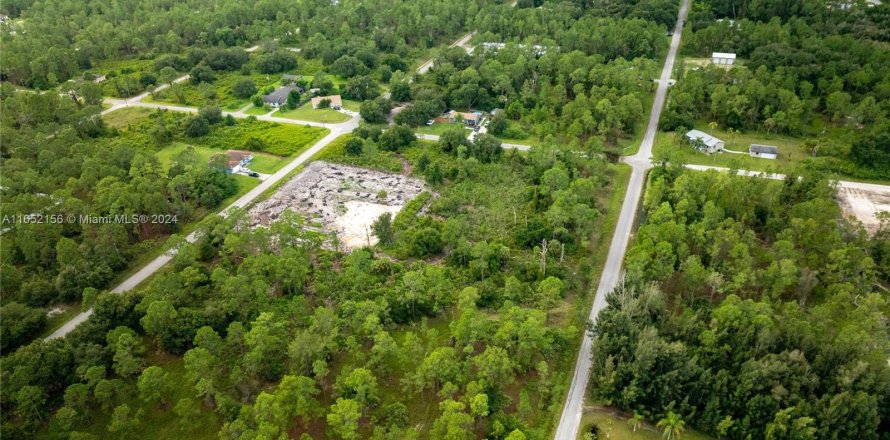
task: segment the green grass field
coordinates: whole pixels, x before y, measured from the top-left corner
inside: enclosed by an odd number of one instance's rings
[[[258,116],[267,114],[275,110],[275,109],[267,105],[262,107],[251,106],[251,107],[244,111],[245,114]]]
[[[343,99],[342,104],[343,108],[351,111],[360,112],[361,102],[347,99]]]
[[[339,123],[347,121],[351,118],[345,114],[332,109],[313,109],[311,105],[311,100],[293,110],[289,110],[281,109],[274,113],[273,116],[290,119],[324,123]]]
[[[507,143],[534,146],[540,146],[546,143],[543,140],[539,139],[535,136],[528,134],[523,137],[514,137],[503,135],[495,136],[503,142]],[[520,133],[525,132],[523,128],[519,122],[511,120],[508,120],[508,129],[504,132],[509,135],[511,131]]]
[[[207,162],[213,154],[224,153],[224,151],[212,149],[205,147],[192,145],[181,142],[173,142],[156,153],[156,155],[164,167],[167,168],[172,164],[174,157],[190,147],[193,149],[203,162]]]
[[[470,130],[466,130],[465,124],[459,122],[451,123],[439,123],[437,122],[430,126],[424,125],[419,126],[415,131],[418,133],[426,134],[437,135],[441,136],[444,132],[450,129],[456,128],[465,129],[468,135]]]
[[[288,162],[280,157],[261,153],[254,153],[253,158],[248,165],[249,169],[257,172],[269,174],[276,172]]]
[[[139,123],[146,118],[155,110],[147,107],[134,107],[136,106],[122,108],[103,115],[103,119],[109,127],[120,129],[125,129]]]

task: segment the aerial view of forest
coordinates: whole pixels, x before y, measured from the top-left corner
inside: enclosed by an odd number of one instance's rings
[[[342,0],[180,1],[14,0],[0,7],[0,436],[25,439],[670,439],[890,439],[890,10],[879,0],[738,1],[718,0],[471,0]]]

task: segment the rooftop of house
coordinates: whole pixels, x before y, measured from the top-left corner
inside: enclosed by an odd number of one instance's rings
[[[231,168],[242,163],[246,159],[252,157],[252,152],[243,150],[226,150],[227,163],[227,167]]]
[[[279,88],[273,92],[268,94],[263,97],[264,102],[271,103],[275,103],[280,104],[286,101],[290,91],[296,89],[296,87],[291,85],[283,86]]]
[[[452,110],[447,113],[452,119],[458,115],[460,115],[464,121],[465,120],[477,121],[481,118],[481,114],[478,112],[459,112]]]
[[[737,54],[733,53],[713,52],[712,54],[712,58],[714,58],[735,59]]]
[[[691,130],[686,133],[686,137],[691,140],[701,140],[706,146],[712,147],[723,141],[719,139],[701,131],[697,130]]]
[[[311,101],[313,107],[316,107],[321,101],[326,99],[330,101],[330,106],[335,107],[342,106],[342,100],[340,95],[331,95],[327,96],[323,96],[313,97]]]

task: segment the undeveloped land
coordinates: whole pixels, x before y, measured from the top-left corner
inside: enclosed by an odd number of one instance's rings
[[[880,224],[877,214],[883,211],[890,211],[890,191],[886,190],[862,188],[856,188],[845,186],[841,186],[838,191],[838,197],[840,204],[846,215],[853,216],[862,223],[870,235],[872,234],[879,228]]]
[[[303,214],[326,230],[336,232],[341,243],[351,249],[375,243],[377,239],[371,234],[370,225],[382,214],[388,212],[394,215],[409,201],[424,190],[424,184],[419,180],[411,177],[320,161],[310,164],[301,172],[290,180],[268,199],[256,204],[249,212],[253,226],[267,226],[277,219],[287,210],[292,210]]]

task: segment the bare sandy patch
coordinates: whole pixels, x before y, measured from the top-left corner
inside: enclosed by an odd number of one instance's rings
[[[249,212],[252,226],[267,226],[278,219],[286,211],[295,211],[305,215],[312,227],[336,233],[341,244],[349,249],[375,244],[378,240],[371,234],[370,225],[383,213],[396,214],[411,200],[425,189],[423,182],[412,177],[321,161],[315,161],[281,187],[275,194],[253,206]]]
[[[845,214],[853,217],[862,222],[869,235],[873,234],[880,226],[880,222],[877,216],[879,212],[890,211],[890,191],[882,191],[845,187],[841,187],[838,191],[838,198],[841,206]]]

